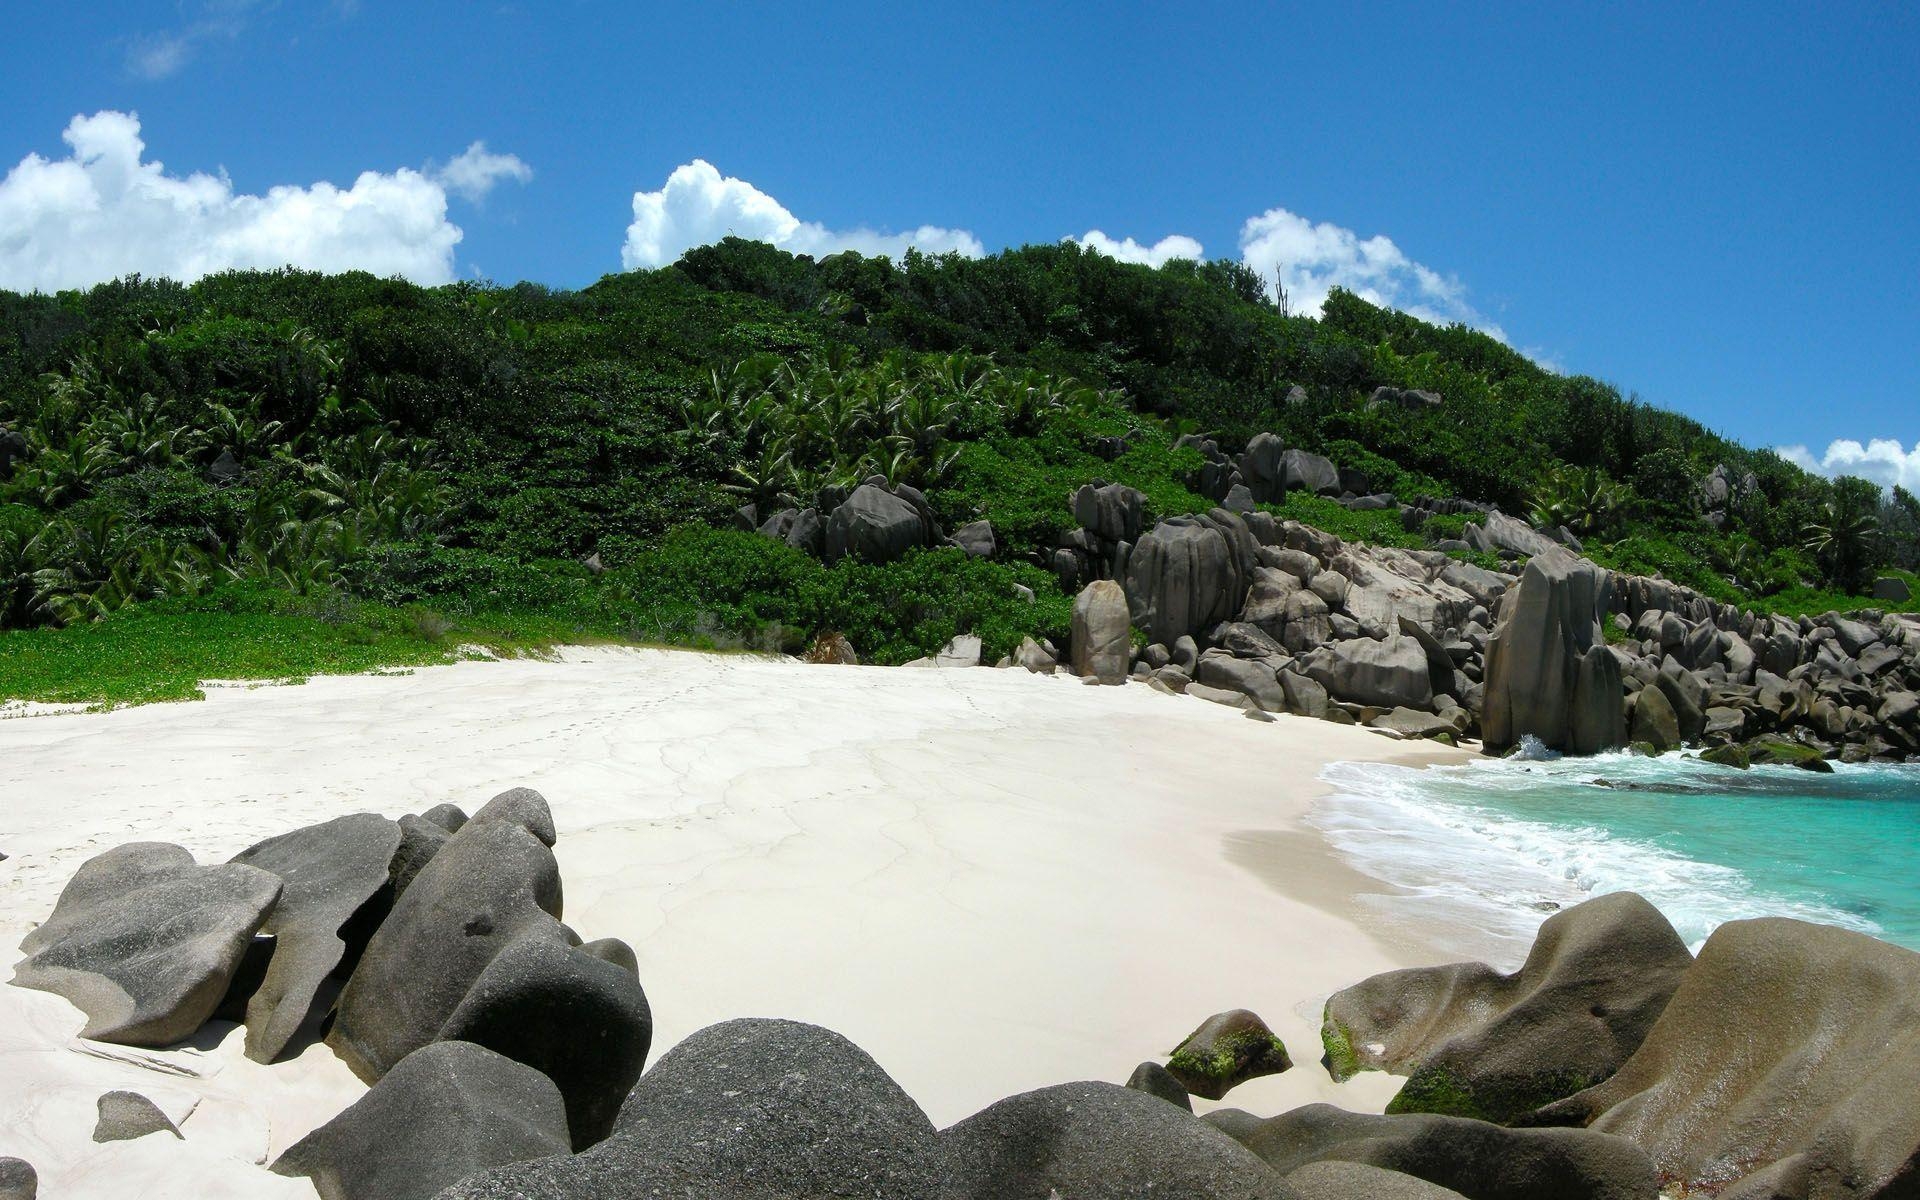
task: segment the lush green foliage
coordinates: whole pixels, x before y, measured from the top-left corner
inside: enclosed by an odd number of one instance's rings
[[[315,625],[280,662],[262,649],[257,669],[299,675],[319,662],[410,661],[403,627],[418,610],[481,629],[519,618],[583,636],[789,647],[832,628],[879,662],[924,655],[957,631],[979,632],[997,656],[1026,635],[1063,636],[1068,602],[1041,567],[1072,522],[1067,496],[1085,482],[1122,481],[1146,492],[1150,518],[1203,509],[1197,451],[1173,446],[1180,434],[1208,432],[1230,448],[1268,429],[1398,495],[1473,498],[1570,528],[1603,564],[1666,575],[1728,600],[1842,607],[1886,565],[1920,560],[1920,501],[1853,481],[1830,483],[1588,378],[1558,376],[1467,327],[1437,327],[1336,291],[1317,320],[1284,313],[1233,263],[1125,265],[1065,243],[980,258],[802,258],[730,239],[663,270],[612,276],[581,292],[465,284],[429,289],[357,273],[229,272],[189,286],[135,278],[57,296],[0,294],[0,630],[68,625],[75,655],[136,654],[146,618],[179,624],[183,645],[224,620],[272,643],[269,624],[315,620],[289,610],[228,612],[229,596],[267,591],[293,604],[357,606],[352,622]],[[870,474],[921,487],[944,525],[991,519],[1002,551],[992,563],[932,550],[888,566],[824,563],[729,527],[735,507],[823,507]],[[1436,517],[1409,531],[1395,512],[1360,512],[1295,494],[1278,511],[1347,537],[1413,547],[1460,535],[1466,517]],[[6,641],[0,692],[16,692],[55,670],[60,638],[36,632]],[[1372,402],[1378,387],[1436,391],[1438,406]],[[1733,484],[1725,505],[1707,505],[1702,482],[1716,465]],[[369,628],[378,651],[360,655],[352,628]]]

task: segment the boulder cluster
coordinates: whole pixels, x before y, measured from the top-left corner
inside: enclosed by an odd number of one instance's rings
[[[1195,1116],[1192,1096],[1220,1099],[1245,1080],[1299,1068],[1260,1017],[1244,1008],[1211,1016],[1158,1061],[1140,1063],[1125,1085],[1076,1081],[1010,1096],[942,1130],[865,1051],[827,1028],[772,1018],[730,1020],[694,1033],[645,1070],[652,1025],[631,949],[615,939],[583,944],[561,922],[551,813],[538,793],[515,788],[464,819],[449,805],[398,821],[362,814],[290,832],[222,864],[197,864],[179,847],[135,842],[88,861],[32,936],[16,983],[59,991],[87,1012],[89,1035],[156,1047],[182,1040],[220,1011],[245,1017],[248,1053],[263,1062],[322,1037],[372,1085],[358,1101],[286,1150],[271,1169],[308,1178],[326,1200],[623,1200],[651,1197],[886,1197],[904,1200],[1129,1200],[1154,1194],[1208,1200],[1654,1200],[1659,1194],[1714,1195],[1740,1200],[1896,1200],[1919,1179],[1920,956],[1851,932],[1772,918],[1724,925],[1695,958],[1661,915],[1638,895],[1608,895],[1550,917],[1517,973],[1467,963],[1386,973],[1335,994],[1325,1006],[1323,1068],[1337,1080],[1371,1069],[1408,1077],[1384,1116],[1314,1104],[1267,1118],[1230,1107]],[[119,1090],[100,1096],[96,1141],[190,1137],[143,1095]],[[0,1159],[0,1196],[33,1197],[32,1166]]]
[[[1634,577],[1617,581],[1610,603],[1627,695],[1630,740],[1656,752],[1692,743],[1716,748],[1709,755],[1734,766],[1767,761],[1819,766],[1829,757],[1849,761],[1906,759],[1920,752],[1920,618],[1874,611],[1792,618],[1744,612],[1663,580]]]
[[[1490,508],[1467,531],[1471,545],[1500,553],[1509,569],[1489,570],[1442,549],[1410,550],[1352,544],[1310,526],[1231,506],[1144,523],[1145,495],[1122,484],[1086,485],[1070,499],[1079,527],[1054,554],[1054,571],[1079,589],[1069,647],[1028,640],[998,664],[1051,673],[1062,666],[1104,684],[1131,680],[1259,713],[1287,712],[1448,742],[1476,736],[1497,753],[1534,738],[1545,748],[1579,755],[1631,747],[1653,753],[1694,745],[1726,765],[1793,764],[1821,770],[1828,760],[1900,760],[1920,753],[1920,617],[1871,611],[1798,618],[1756,616],[1662,579],[1615,574],[1581,556],[1572,535],[1552,536]],[[1299,485],[1303,465],[1262,438],[1233,460],[1206,442],[1220,484],[1266,496]]]

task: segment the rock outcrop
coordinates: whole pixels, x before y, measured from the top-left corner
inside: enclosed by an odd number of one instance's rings
[[[1236,615],[1244,602],[1256,558],[1256,545],[1242,518],[1222,508],[1203,516],[1175,517],[1162,521],[1140,539],[1128,559],[1125,588],[1133,623],[1145,632],[1149,641],[1170,644],[1181,636],[1194,635]]]
[[[902,486],[890,488],[881,480],[869,480],[854,490],[846,501],[834,509],[827,520],[824,541],[824,558],[830,563],[848,555],[879,564],[896,560],[912,549],[933,544],[937,531],[925,501],[916,490]]]
[[[1086,586],[1076,598],[1072,609],[1071,658],[1074,673],[1107,684],[1122,684],[1127,677],[1131,661],[1131,625],[1126,595],[1118,584],[1109,580],[1096,580]]]
[[[1486,651],[1486,686],[1482,722],[1487,749],[1497,751],[1517,745],[1524,736],[1534,736],[1551,749],[1586,755],[1622,745],[1626,739],[1621,668],[1606,645],[1601,627],[1609,585],[1607,572],[1556,547],[1531,559],[1515,587],[1507,592]]]
[[[426,1200],[488,1167],[567,1153],[569,1147],[565,1108],[552,1082],[534,1069],[467,1042],[442,1040],[410,1053],[349,1108],[290,1147],[271,1167],[276,1174],[308,1178],[324,1200]]]
[[[433,1041],[493,958],[520,938],[552,930],[561,915],[561,882],[550,846],[553,839],[552,817],[537,794],[517,789],[494,799],[461,828],[416,876],[374,936],[342,994],[327,1042],[362,1079],[372,1082],[413,1051]]]
[[[1920,1078],[1920,954],[1850,931],[1779,918],[1729,922],[1715,931],[1636,1053],[1606,1082],[1543,1109],[1533,1119],[1536,1123],[1582,1125],[1628,1140],[1647,1152],[1668,1185],[1734,1200],[1817,1200],[1909,1196],[1920,1182],[1920,1105],[1914,1102],[1914,1081]]]
[[[1082,1082],[1057,1085],[1005,1099],[940,1133],[962,1196],[980,1200],[1058,1196],[1084,1200],[1137,1200],[1145,1196],[1174,1196],[1196,1200],[1295,1200],[1293,1192],[1250,1151],[1155,1096],[1105,1083]]]
[[[868,1055],[838,1035],[815,1026],[770,1019],[742,1019],[709,1027],[686,1038],[644,1075],[622,1107],[613,1135],[584,1153],[500,1167],[474,1176],[442,1193],[444,1200],[503,1200],[534,1196],[589,1200],[624,1200],[629,1197],[776,1197],[883,1196],[911,1200],[957,1200],[945,1150],[926,1115]],[[1128,1092],[1174,1118],[1190,1121],[1159,1099]]]
[[[319,987],[341,962],[348,948],[340,931],[390,883],[390,865],[403,838],[399,823],[374,814],[355,814],[301,829],[261,842],[231,861],[270,872],[281,880],[284,890],[259,932],[274,937],[273,954],[263,980],[246,1004],[246,1056],[258,1062],[271,1062],[283,1052],[309,1014]]]
[[[1333,1077],[1343,1080],[1360,1070],[1379,1069],[1410,1076],[1407,1084],[1389,1107],[1390,1112],[1432,1112],[1506,1123],[1612,1076],[1639,1047],[1693,962],[1685,944],[1658,910],[1634,893],[1611,893],[1552,915],[1543,925],[1521,970],[1506,976],[1479,962],[1388,972],[1336,993],[1326,1004],[1322,1035]]]
[[[187,850],[169,843],[128,843],[87,860],[63,890],[52,915],[20,943],[28,957],[17,966],[13,983],[65,996],[89,1017],[81,1037],[151,1048],[170,1045],[192,1035],[219,1006],[254,936],[280,896],[282,884],[272,873],[239,864],[198,865]]]
[[[1427,1114],[1380,1116],[1353,1113],[1318,1103],[1263,1121],[1229,1109],[1203,1117],[1240,1141],[1280,1174],[1289,1176],[1313,1162],[1351,1162],[1412,1176],[1454,1191],[1473,1200],[1656,1200],[1658,1189],[1654,1167],[1645,1154],[1625,1139],[1575,1129],[1511,1129],[1476,1120]]]

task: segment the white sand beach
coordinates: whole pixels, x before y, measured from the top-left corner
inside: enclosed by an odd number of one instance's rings
[[[0,940],[9,956],[85,858],[127,840],[177,841],[208,862],[305,823],[370,809],[393,817],[449,800],[471,812],[502,789],[525,784],[545,793],[557,819],[567,921],[585,938],[617,936],[634,945],[656,1022],[653,1059],[695,1029],[733,1016],[781,1016],[826,1024],[867,1049],[943,1126],[1017,1091],[1074,1079],[1124,1080],[1139,1060],[1161,1057],[1208,1014],[1240,1006],[1260,1012],[1289,1045],[1297,1068],[1235,1089],[1226,1102],[1267,1114],[1320,1098],[1376,1112],[1400,1081],[1374,1076],[1335,1086],[1318,1065],[1318,1011],[1328,993],[1378,971],[1439,959],[1409,930],[1357,926],[1352,896],[1384,888],[1345,866],[1305,823],[1323,765],[1338,760],[1462,761],[1468,752],[1394,742],[1362,730],[1285,716],[1266,724],[1199,700],[1012,671],[825,667],[737,656],[594,648],[546,661],[470,663],[398,675],[319,678],[301,686],[213,689],[204,703],[0,719]],[[238,1036],[211,1026],[201,1047],[150,1053],[75,1041],[81,1014],[58,996],[0,986],[0,1153],[33,1161],[48,1197],[311,1196],[307,1181],[276,1178],[258,1167],[364,1090],[322,1044],[269,1068],[245,1060]],[[181,1120],[184,1137],[92,1144],[95,1097],[112,1087],[144,1092]]]

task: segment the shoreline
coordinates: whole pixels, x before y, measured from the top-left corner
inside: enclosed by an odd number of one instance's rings
[[[209,691],[207,701],[0,722],[0,786],[13,796],[0,866],[0,938],[11,950],[83,859],[126,840],[177,840],[206,862],[302,824],[369,808],[393,816],[450,800],[470,811],[511,785],[541,789],[555,809],[567,919],[584,938],[620,936],[634,945],[656,1020],[652,1061],[693,1030],[732,1016],[779,1016],[825,1024],[867,1048],[942,1126],[1025,1089],[1081,1078],[1121,1079],[1218,1010],[1248,1006],[1264,1016],[1294,1054],[1295,1070],[1240,1086],[1223,1103],[1268,1114],[1320,1099],[1377,1112],[1401,1081],[1376,1074],[1335,1086],[1317,1065],[1319,1004],[1331,992],[1382,970],[1441,961],[1413,926],[1384,929],[1355,898],[1390,890],[1348,863],[1305,818],[1329,787],[1318,776],[1330,761],[1467,761],[1473,752],[1391,742],[1366,730],[1283,716],[1268,724],[1203,701],[1020,671],[826,667],[740,656],[594,647],[533,659],[416,668],[411,675],[318,676],[300,687]],[[49,1189],[80,1196],[122,1189],[132,1174],[178,1181],[150,1195],[311,1195],[307,1185],[256,1168],[362,1091],[323,1045],[268,1069],[245,1061],[232,1034],[209,1049],[129,1053],[200,1078],[70,1052],[80,1015],[55,996],[0,987],[0,1030],[0,1103],[0,1151],[35,1160]],[[91,1144],[91,1099],[110,1087],[130,1087],[189,1110],[181,1141]]]

